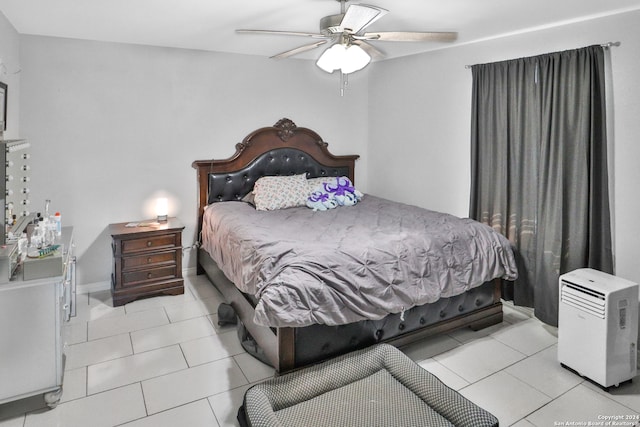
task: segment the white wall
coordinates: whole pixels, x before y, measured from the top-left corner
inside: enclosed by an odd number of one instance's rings
[[[8,85],[7,130],[4,132],[3,139],[14,139],[18,138],[20,133],[19,122],[20,100],[20,75],[19,46],[19,34],[0,11],[0,63],[5,66],[0,65],[0,81]]]
[[[640,10],[620,15],[524,34],[378,63],[370,70],[369,103],[369,186],[379,195],[462,216],[468,216],[470,172],[470,145],[471,70],[464,68],[468,64],[485,63],[575,48],[612,41],[620,41],[622,46],[611,48],[613,92],[606,94],[614,104],[613,129],[613,178],[612,182],[615,250],[618,275],[640,283],[640,222],[637,218],[640,207],[638,188],[640,184],[640,81],[637,74],[640,69]],[[391,169],[393,179],[377,172]]]
[[[46,198],[52,199],[52,209],[61,211],[63,223],[75,226],[79,264],[79,281],[83,284],[108,281],[111,270],[110,237],[107,232],[108,223],[131,221],[154,217],[153,202],[160,194],[170,198],[170,215],[179,217],[187,226],[183,235],[183,245],[190,245],[196,240],[196,175],[190,164],[195,160],[230,157],[235,151],[235,145],[256,128],[273,125],[284,116],[292,119],[297,125],[317,130],[335,154],[362,154],[364,159],[358,163],[356,174],[366,183],[366,153],[367,73],[361,73],[350,81],[350,93],[340,98],[338,76],[324,74],[310,61],[276,61],[251,56],[21,35],[22,88],[21,135],[32,143],[32,210],[42,209]],[[196,257],[186,254],[185,265],[194,267]]]

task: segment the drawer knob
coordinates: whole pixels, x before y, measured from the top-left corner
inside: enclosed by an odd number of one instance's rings
[[[147,242],[147,247],[151,247],[152,246],[152,242],[150,241]]]
[[[149,264],[152,263],[152,259],[150,256],[147,260],[148,265]]]
[[[149,272],[147,275],[147,279],[151,279],[152,277],[152,273]]]

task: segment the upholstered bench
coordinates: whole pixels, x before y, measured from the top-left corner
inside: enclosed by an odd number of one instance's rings
[[[384,343],[369,348],[353,352],[255,385],[246,392],[243,404],[237,415],[241,426],[258,427],[322,427],[425,426],[467,426],[471,427],[498,426],[498,420],[492,415],[442,383],[438,378],[422,368],[393,346]]]

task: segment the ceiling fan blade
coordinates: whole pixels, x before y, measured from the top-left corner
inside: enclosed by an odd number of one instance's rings
[[[354,4],[349,6],[340,24],[343,31],[347,31],[353,34],[357,34],[366,27],[385,15],[388,11],[379,7],[361,4]]]
[[[270,57],[272,59],[282,59],[301,53],[314,49],[328,42],[326,40],[322,40],[314,43],[298,47],[278,54]]]
[[[366,33],[361,36],[354,36],[354,38],[361,40],[390,41],[448,41],[455,41],[457,37],[457,32],[373,32],[371,33]]]
[[[356,40],[352,41],[352,43],[360,47],[368,54],[374,59],[381,59],[385,56],[383,52],[376,48],[372,45],[362,40]]]
[[[236,33],[251,34],[265,34],[276,35],[299,36],[323,39],[328,39],[331,37],[318,33],[311,33],[301,32],[287,31],[265,30],[238,29],[237,28]]]

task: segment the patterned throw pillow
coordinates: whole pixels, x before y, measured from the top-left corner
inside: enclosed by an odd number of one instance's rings
[[[290,176],[269,176],[258,179],[254,185],[253,193],[256,210],[275,210],[301,206],[306,206],[306,201],[310,193],[305,174]]]

